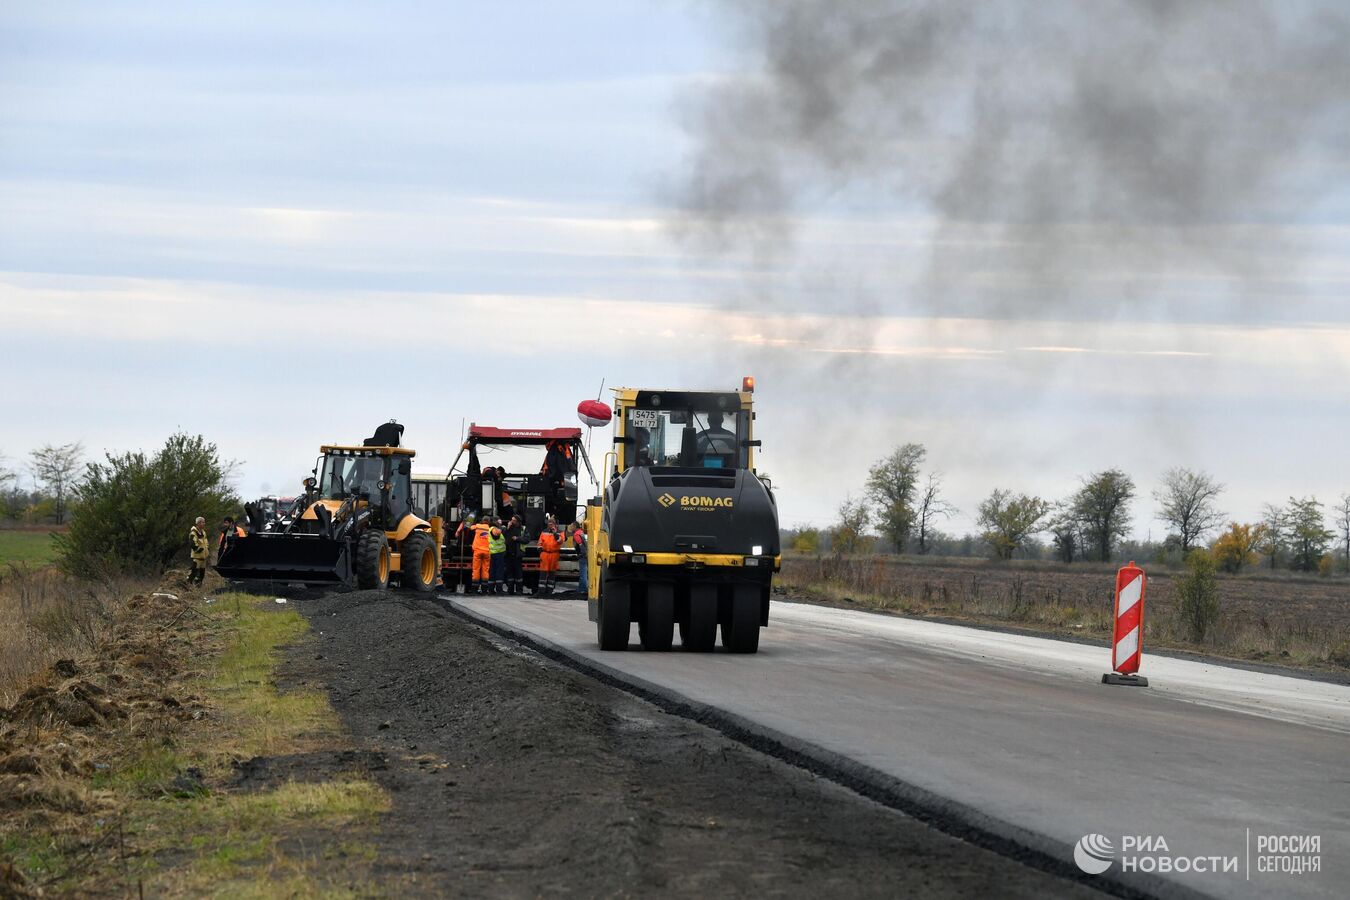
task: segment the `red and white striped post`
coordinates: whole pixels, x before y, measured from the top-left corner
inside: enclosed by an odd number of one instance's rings
[[[1146,574],[1131,561],[1117,572],[1115,592],[1112,661],[1113,672],[1102,675],[1103,684],[1147,686],[1147,679],[1137,674],[1140,666],[1144,623],[1144,607]]]

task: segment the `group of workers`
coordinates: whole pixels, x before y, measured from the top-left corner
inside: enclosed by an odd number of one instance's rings
[[[520,595],[528,592],[524,579],[525,546],[530,542],[530,536],[519,515],[512,515],[504,523],[502,518],[485,516],[480,520],[469,514],[454,533],[457,540],[471,541],[472,559],[469,581],[466,585],[466,593]],[[560,532],[557,521],[551,517],[538,538],[539,556],[538,586],[533,593],[549,596],[553,595],[563,547],[570,543],[576,549],[580,566],[580,591],[586,594],[588,585],[588,571],[584,562],[586,554],[586,535],[580,521]]]
[[[188,580],[190,585],[198,586],[202,584],[209,561],[210,551],[205,517],[197,516],[190,530],[188,538],[191,564]],[[247,536],[247,530],[231,516],[225,516],[220,527],[217,550],[217,559],[238,539]]]

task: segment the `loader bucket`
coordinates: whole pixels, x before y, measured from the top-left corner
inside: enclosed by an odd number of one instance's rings
[[[311,584],[349,584],[352,576],[348,542],[315,535],[292,535],[263,533],[240,538],[222,556],[215,567],[220,576],[233,580],[270,580]]]

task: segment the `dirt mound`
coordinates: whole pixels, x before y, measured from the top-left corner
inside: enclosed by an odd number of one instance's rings
[[[366,775],[387,770],[389,762],[385,753],[367,750],[321,750],[312,752],[252,758],[233,764],[234,774],[230,782],[231,787],[249,791],[272,789],[289,782],[306,783],[319,783],[333,780],[338,776],[348,774]]]
[[[106,725],[109,721],[126,717],[126,713],[104,688],[86,679],[75,677],[66,680],[54,688],[46,685],[35,686],[25,691],[11,708],[2,714],[10,723],[40,726],[67,725],[79,728]]]
[[[53,811],[76,813],[86,811],[89,807],[87,792],[84,786],[69,780],[58,780],[29,776],[0,774],[0,811],[21,810],[39,808]]]
[[[94,766],[87,756],[79,752],[72,746],[63,742],[48,745],[18,749],[0,756],[0,774],[15,775],[40,775],[47,776],[92,774]]]
[[[7,862],[0,861],[0,897],[6,898],[13,897],[18,898],[36,896],[30,890],[27,882],[15,866]]]

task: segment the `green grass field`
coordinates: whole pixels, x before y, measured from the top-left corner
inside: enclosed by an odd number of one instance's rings
[[[52,539],[53,533],[43,530],[0,529],[0,567],[12,564],[24,564],[38,566],[50,564],[55,561],[56,549]]]

